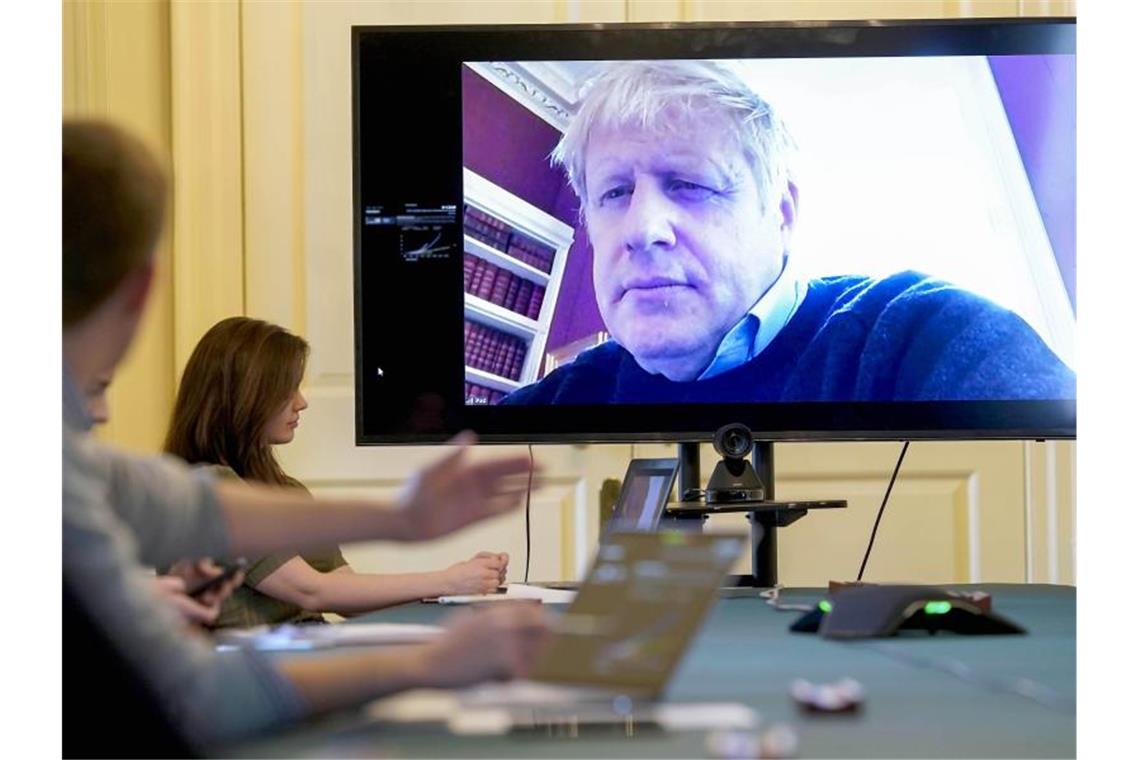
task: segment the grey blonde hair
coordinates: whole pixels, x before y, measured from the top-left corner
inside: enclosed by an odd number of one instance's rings
[[[583,205],[587,204],[585,156],[591,135],[595,130],[633,127],[651,132],[664,133],[674,130],[696,116],[718,114],[724,117],[753,172],[764,212],[791,176],[795,143],[785,124],[766,101],[759,96],[733,71],[713,61],[662,60],[605,63],[601,71],[583,84],[578,109],[567,130],[551,154],[551,164],[563,166],[574,190]]]

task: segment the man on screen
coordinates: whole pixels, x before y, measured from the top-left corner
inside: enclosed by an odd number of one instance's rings
[[[1074,399],[1075,375],[1019,316],[961,288],[909,271],[881,279],[844,275],[801,282],[789,264],[799,193],[791,168],[794,140],[773,109],[730,70],[708,61],[640,61],[615,64],[596,77],[552,158],[564,167],[578,198],[593,251],[593,278],[599,311],[612,339],[503,400],[507,404],[563,404],[854,400]]]

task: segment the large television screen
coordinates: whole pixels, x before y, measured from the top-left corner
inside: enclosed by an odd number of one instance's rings
[[[469,426],[491,441],[696,440],[733,421],[768,439],[1072,437],[1075,433],[1075,43],[1071,20],[570,27],[354,28],[357,435],[359,443],[431,443]]]

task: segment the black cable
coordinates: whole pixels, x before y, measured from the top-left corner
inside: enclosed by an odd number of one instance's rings
[[[526,549],[524,576],[524,583],[529,582],[529,571],[531,548],[530,513],[531,490],[533,479],[533,469],[534,462],[533,449],[532,445],[528,444],[528,451],[530,459],[525,507]]]
[[[909,446],[910,441],[904,441],[903,446],[886,491],[875,521],[869,543],[857,576],[857,581],[861,581],[867,563],[870,555],[878,528],[888,500],[892,490],[900,468]]]

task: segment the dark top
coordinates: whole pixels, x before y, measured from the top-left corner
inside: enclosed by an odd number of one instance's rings
[[[502,403],[520,405],[631,403],[830,401],[1075,399],[1075,374],[1050,350],[1023,318],[967,290],[910,270],[881,279],[848,275],[811,280],[804,300],[789,323],[760,354],[742,366],[705,380],[678,383],[644,371],[624,348],[611,341],[586,352],[537,383],[511,393]]]
[[[62,612],[62,657],[63,757],[110,758],[198,757],[201,752],[191,744],[191,740],[162,708],[163,700],[136,663],[124,655],[78,594],[64,577]],[[120,725],[129,716],[130,730],[107,730],[107,726]]]
[[[327,573],[348,564],[337,546],[328,549],[302,552],[283,552],[260,558],[250,563],[243,584],[236,589],[231,596],[224,600],[218,618],[213,627],[218,628],[248,627],[292,623],[325,622],[324,616],[319,612],[306,610],[300,606],[262,592],[255,587],[290,560],[298,556],[318,572]]]
[[[286,551],[251,560],[245,574],[244,582],[223,602],[218,618],[213,627],[218,628],[252,627],[259,625],[273,625],[287,623],[324,622],[324,616],[319,612],[306,610],[300,606],[259,591],[256,586],[293,558],[299,556],[318,572],[326,573],[348,564],[337,545],[323,549],[316,549],[303,552]],[[229,467],[215,465],[211,467],[219,476],[237,478],[237,474]]]

